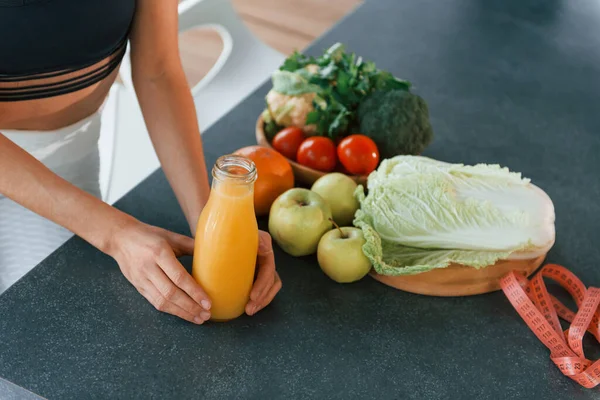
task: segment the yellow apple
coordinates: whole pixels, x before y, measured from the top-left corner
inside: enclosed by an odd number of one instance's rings
[[[276,199],[271,208],[269,218],[269,232],[277,244],[287,253],[293,256],[303,256],[315,253],[319,242],[324,233],[330,230],[332,226],[331,220],[332,214],[329,206],[321,196],[307,189],[295,188],[287,191]]]
[[[357,185],[355,181],[347,175],[340,173],[329,173],[318,179],[313,185],[311,189],[314,192],[319,194],[329,205],[331,209],[334,221],[340,226],[348,226],[352,224],[356,210],[359,208],[359,204],[354,195]]]
[[[362,248],[365,242],[362,230],[354,227],[343,227],[334,229],[325,234],[321,239],[318,246],[317,256],[319,265],[325,274],[338,283],[349,283],[357,281],[363,278],[371,270],[371,264],[368,258],[364,254]]]

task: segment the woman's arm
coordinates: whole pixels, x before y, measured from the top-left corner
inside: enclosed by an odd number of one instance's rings
[[[166,175],[185,214],[193,235],[195,233],[198,217],[208,198],[209,192],[208,180],[193,99],[181,65],[178,44],[178,0],[138,0],[135,20],[131,39],[132,75],[134,85],[151,138]],[[257,261],[258,275],[245,310],[251,316],[269,304],[281,288],[281,281],[276,271],[270,235],[261,231],[259,252]]]
[[[36,159],[0,133],[0,193],[36,213],[68,229],[102,251],[112,256],[118,263],[124,275],[158,310],[174,314],[191,322],[202,323],[210,317],[210,300],[202,289],[179,263],[175,257],[186,254],[192,255],[194,242],[191,238],[145,224],[105,203],[56,175]]]
[[[188,84],[181,65],[178,44],[178,23],[177,0],[142,0],[137,2],[137,9],[131,37],[131,49],[132,77],[135,89],[150,136],[164,171],[174,191],[194,236],[198,217],[208,198],[209,186],[202,145],[194,104]]]
[[[111,252],[112,238],[117,231],[133,223],[136,219],[115,209],[88,193],[76,187],[55,174],[32,156],[0,133],[0,172],[0,193],[36,213],[66,228],[79,236],[100,250],[106,253]]]

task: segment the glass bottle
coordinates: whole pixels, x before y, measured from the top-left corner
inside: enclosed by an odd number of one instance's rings
[[[254,278],[259,239],[257,222],[254,210],[254,183],[257,177],[256,167],[252,161],[244,157],[235,155],[227,155],[218,159],[212,171],[212,189],[208,201],[201,214],[197,225],[192,273],[193,277],[203,288],[211,299],[211,321],[225,321],[237,318],[243,314],[248,301]]]

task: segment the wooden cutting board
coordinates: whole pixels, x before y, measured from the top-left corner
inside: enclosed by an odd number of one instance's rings
[[[500,260],[495,265],[480,269],[454,264],[447,267],[413,275],[395,276],[386,276],[377,274],[374,270],[370,273],[371,277],[386,285],[408,292],[432,296],[465,296],[481,294],[500,290],[499,280],[510,271],[515,271],[526,277],[530,275],[541,265],[545,258],[545,254],[533,259],[515,260]]]

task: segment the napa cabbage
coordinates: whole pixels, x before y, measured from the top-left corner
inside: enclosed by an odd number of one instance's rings
[[[361,206],[355,216],[354,224],[363,230],[366,241],[363,250],[378,273],[389,275],[415,274],[455,263],[480,268],[492,265],[500,259],[517,258],[533,258],[548,251],[555,241],[554,208],[551,200],[545,193],[520,174],[496,165],[481,164],[473,166],[447,163],[420,156],[397,156],[384,161],[368,178],[368,194],[359,186],[356,194]]]

